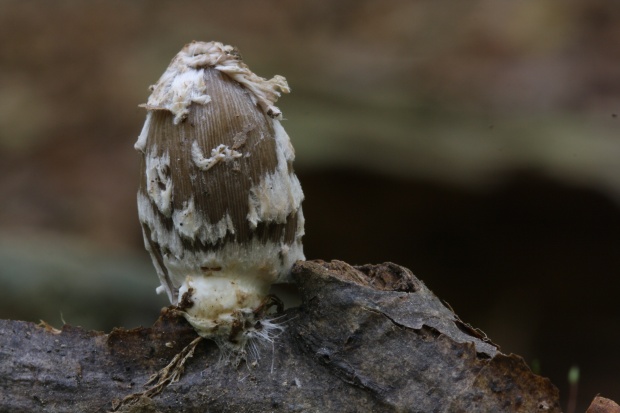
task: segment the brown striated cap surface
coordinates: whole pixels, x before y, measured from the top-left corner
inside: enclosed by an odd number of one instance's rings
[[[143,155],[140,189],[138,193],[138,207],[147,249],[151,254],[163,286],[174,304],[178,298],[178,289],[187,276],[209,275],[213,273],[255,278],[260,285],[284,279],[295,261],[304,258],[301,244],[304,222],[301,206],[303,192],[293,169],[294,152],[288,136],[276,118],[279,111],[273,104],[281,91],[289,92],[285,79],[279,76],[266,80],[253,74],[231,47],[212,42],[206,43],[195,42],[189,44],[179,53],[155,86],[146,106],[147,119],[135,146]]]

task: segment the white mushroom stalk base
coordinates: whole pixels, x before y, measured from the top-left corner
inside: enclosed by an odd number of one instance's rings
[[[218,273],[210,275],[187,276],[179,291],[179,299],[178,307],[182,314],[200,336],[214,340],[226,356],[233,355],[241,359],[246,359],[246,350],[250,351],[255,359],[259,358],[259,348],[265,344],[271,344],[283,328],[266,315],[270,308],[278,304],[275,297],[269,296],[269,285],[253,277]]]

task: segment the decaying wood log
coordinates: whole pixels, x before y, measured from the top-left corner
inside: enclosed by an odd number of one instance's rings
[[[184,373],[179,381],[167,385],[160,394],[124,399],[129,395],[143,392],[145,383],[197,336],[193,329],[170,309],[165,309],[153,327],[128,330],[118,328],[107,334],[65,325],[61,331],[22,321],[0,321],[0,410],[15,412],[103,412],[115,410],[125,412],[367,412],[559,412],[558,391],[549,380],[533,374],[519,356],[503,354],[480,332],[461,321],[432,294],[409,270],[394,264],[351,266],[343,262],[306,261],[295,265],[293,274],[301,295],[302,305],[286,310],[280,319],[286,328],[272,346],[249,351],[248,362],[236,366],[227,362],[213,343],[205,340],[199,343],[192,358],[186,361]]]

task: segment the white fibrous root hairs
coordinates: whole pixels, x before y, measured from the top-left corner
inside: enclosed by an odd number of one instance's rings
[[[200,316],[191,315],[197,307],[208,303],[194,300],[196,291],[191,288],[183,294],[176,310],[192,325],[200,336],[214,341],[220,350],[220,360],[219,364],[224,365],[231,363],[236,366],[245,361],[249,364],[258,363],[261,358],[261,349],[269,348],[274,352],[276,339],[284,330],[284,317],[280,315],[283,310],[283,302],[274,295],[267,295],[255,309],[243,308],[235,310],[226,317],[225,321],[219,324]],[[276,307],[275,313],[271,310]]]
[[[229,339],[221,337],[213,337],[211,338],[217,345],[220,350],[220,357],[219,364],[223,366],[229,364],[236,366],[245,361],[249,366],[259,362],[262,358],[262,351],[267,350],[271,355],[271,369],[273,372],[273,367],[275,351],[275,344],[276,340],[285,329],[284,325],[283,316],[277,317],[266,317],[256,321],[251,325],[244,328],[240,334],[240,337],[234,342]]]

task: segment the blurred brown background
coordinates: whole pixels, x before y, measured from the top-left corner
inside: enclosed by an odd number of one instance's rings
[[[0,2],[0,225],[0,317],[74,324],[98,330],[151,324],[166,301],[154,293],[158,281],[142,242],[135,204],[139,158],[133,147],[146,113],[136,105],[146,101],[149,85],[155,82],[181,47],[191,40],[217,40],[237,46],[252,69],[261,76],[285,75],[294,92],[278,102],[287,120],[283,122],[297,150],[296,168],[305,190],[306,252],[307,258],[340,259],[356,264],[392,261],[408,267],[465,320],[484,331],[507,352],[517,352],[560,387],[566,401],[566,375],[572,364],[581,367],[580,412],[596,393],[620,400],[620,312],[618,308],[620,247],[620,4],[605,1],[465,2],[371,1],[88,1],[5,1]]]

